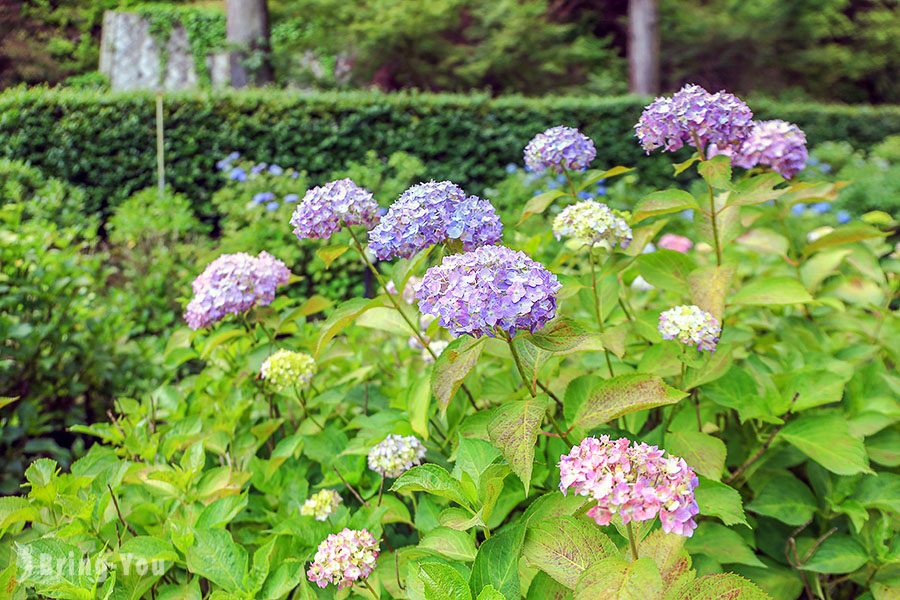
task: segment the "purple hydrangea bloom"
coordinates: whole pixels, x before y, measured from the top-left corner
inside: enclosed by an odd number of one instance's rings
[[[472,250],[480,246],[494,244],[500,241],[502,234],[502,223],[490,202],[475,196],[466,197],[465,192],[458,186],[448,181],[439,182],[431,181],[408,188],[390,208],[378,225],[369,232],[369,246],[379,260],[387,260],[397,257],[408,258],[427,247],[448,240],[459,240],[464,250]]]
[[[711,93],[699,86],[690,84],[685,86],[671,97],[660,97],[645,108],[635,128],[637,137],[648,155],[652,150],[662,147],[667,151],[675,151],[686,145],[697,147],[699,141],[701,151],[705,151],[713,143],[719,151],[738,148],[751,132],[753,113],[748,106],[734,95],[724,92]]]
[[[280,166],[276,164],[273,164],[268,167],[268,172],[272,175],[279,176],[284,173],[284,169]]]
[[[209,326],[229,314],[238,314],[249,310],[255,306],[265,306],[273,301],[277,287],[287,283],[291,273],[282,262],[266,252],[261,252],[256,258],[246,253],[225,254],[210,263],[192,285],[194,296],[187,306],[184,317],[189,326],[195,330]]]
[[[759,165],[769,167],[787,179],[791,178],[805,168],[808,157],[805,133],[794,124],[779,120],[755,122],[750,134],[733,156],[733,164],[748,169]]]
[[[368,228],[378,221],[378,206],[371,193],[355,184],[352,180],[346,177],[309,190],[294,211],[290,222],[297,237],[301,239],[326,239],[345,225],[362,225]]]
[[[523,253],[501,246],[482,246],[473,251],[445,257],[440,265],[428,269],[416,293],[420,309],[423,313],[437,317],[441,326],[447,328],[454,337],[466,334],[476,337],[487,336],[494,337],[499,329],[512,337],[519,330],[537,331],[555,316],[557,303],[556,294],[561,287],[555,275]]]
[[[584,171],[596,156],[596,150],[592,140],[573,127],[555,126],[535,136],[527,145],[524,152],[524,159],[527,167],[534,172],[542,172],[546,170],[556,173],[561,173],[566,170]]]

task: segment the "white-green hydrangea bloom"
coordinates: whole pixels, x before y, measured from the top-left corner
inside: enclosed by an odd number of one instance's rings
[[[294,387],[302,388],[307,386],[316,372],[316,363],[312,356],[306,353],[280,349],[265,360],[261,367],[260,375],[270,388],[277,392]]]
[[[302,516],[312,516],[318,521],[325,521],[338,507],[342,501],[341,496],[334,489],[323,489],[309,497],[304,503],[301,509]]]
[[[611,249],[617,245],[624,249],[632,242],[632,231],[624,218],[604,204],[591,200],[586,200],[569,206],[562,211],[555,219],[553,223],[553,231],[556,238],[560,239],[566,237],[587,245],[598,245]]]
[[[368,455],[368,466],[386,478],[394,478],[398,477],[411,468],[420,464],[424,458],[426,451],[424,446],[419,439],[414,436],[402,436],[394,434],[390,434],[381,442],[371,449]]]

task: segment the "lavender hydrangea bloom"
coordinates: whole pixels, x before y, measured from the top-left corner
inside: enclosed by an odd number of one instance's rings
[[[787,179],[791,178],[805,168],[808,157],[807,142],[804,132],[794,124],[779,120],[755,122],[749,136],[733,156],[733,164],[747,169],[760,165],[769,167]]]
[[[660,97],[645,108],[635,128],[637,137],[648,155],[654,149],[662,147],[666,151],[675,151],[686,145],[697,147],[699,140],[699,150],[704,151],[713,143],[719,151],[738,148],[751,132],[753,113],[746,104],[735,96],[726,92],[711,93],[700,86],[689,84],[671,97]]]
[[[490,202],[475,196],[466,197],[465,192],[458,186],[448,181],[439,182],[431,181],[408,188],[390,208],[378,225],[369,232],[369,247],[380,261],[398,257],[407,258],[430,246],[450,239],[459,240],[466,251],[480,246],[498,243],[502,235],[502,223]]]
[[[466,334],[476,337],[487,336],[494,337],[498,329],[511,336],[518,330],[537,331],[555,316],[557,303],[556,294],[561,287],[555,275],[523,253],[500,246],[483,246],[473,251],[445,257],[441,264],[427,271],[416,293],[421,312],[438,317],[441,326],[447,328],[454,337]]]
[[[566,170],[584,171],[596,156],[596,150],[592,140],[573,127],[557,126],[536,135],[525,148],[524,159],[527,167],[534,172],[542,172],[546,170],[556,173],[561,173]]]
[[[566,207],[555,219],[553,223],[553,231],[556,238],[568,237],[586,245],[598,245],[610,250],[618,244],[623,249],[628,247],[632,240],[632,230],[624,219],[605,204],[590,200],[586,200]]]
[[[369,227],[376,223],[378,218],[378,206],[371,193],[356,184],[346,177],[309,190],[294,211],[290,222],[297,237],[301,239],[326,239],[345,225],[361,225]]]
[[[184,317],[188,325],[195,330],[209,326],[229,314],[238,314],[249,310],[255,306],[264,306],[270,304],[274,299],[276,288],[288,282],[291,273],[282,262],[266,252],[262,252],[256,257],[244,253],[224,254],[208,265],[192,284],[194,296],[187,306]]]
[[[685,345],[694,346],[701,351],[715,351],[721,332],[721,326],[718,320],[711,314],[694,305],[681,305],[665,311],[660,314],[658,325],[658,329],[664,340],[676,340]]]

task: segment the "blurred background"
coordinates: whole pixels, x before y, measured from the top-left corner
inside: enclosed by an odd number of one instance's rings
[[[787,100],[815,100],[854,103],[891,103],[900,100],[900,6],[896,0],[426,0],[231,0],[227,2],[136,2],[132,0],[1,0],[0,13],[0,87],[28,84],[104,85],[104,77],[98,74],[105,11],[134,11],[145,14],[158,36],[180,21],[187,30],[192,50],[203,52],[227,48],[227,38],[239,42],[252,38],[257,52],[244,61],[256,74],[255,82],[290,88],[376,88],[387,91],[410,88],[433,91],[488,91],[493,94],[619,94],[631,91],[650,93],[675,89],[688,80],[711,88]],[[226,32],[226,13],[230,11],[232,24]]]

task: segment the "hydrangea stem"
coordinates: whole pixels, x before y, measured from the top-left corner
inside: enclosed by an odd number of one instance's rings
[[[630,548],[632,557],[635,561],[639,559],[637,545],[634,534],[632,524],[631,522],[626,523],[626,529]]]
[[[526,373],[519,354],[510,335],[503,336],[509,347],[514,361],[521,377],[532,398],[536,397],[536,391],[533,386],[529,384],[529,380]],[[558,436],[567,444],[572,445],[566,433],[559,426],[551,415],[549,419]],[[535,383],[557,403],[562,408],[562,402],[543,384],[535,378]]]
[[[593,252],[593,244],[589,250],[589,259],[591,271],[592,283],[592,291],[594,299],[594,306],[596,318],[600,329],[601,334],[605,333],[605,328],[602,313],[603,312],[601,295],[598,290],[598,286],[595,262]],[[604,355],[610,377],[615,377],[609,351],[605,347],[605,340],[604,342]]]
[[[706,181],[710,207],[710,218],[717,263],[718,267],[722,265],[722,251],[719,236],[717,218],[717,210],[715,204],[714,190],[710,184]],[[701,161],[706,161],[705,151],[699,137],[696,132],[692,132],[696,148]]]

